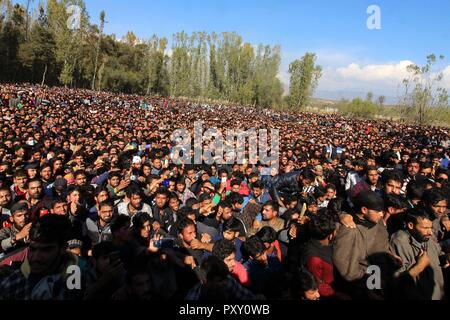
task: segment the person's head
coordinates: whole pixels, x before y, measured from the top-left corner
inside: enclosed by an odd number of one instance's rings
[[[196,227],[195,222],[187,218],[184,218],[178,222],[178,235],[182,242],[185,247],[190,247],[191,242],[195,239],[196,239]]]
[[[35,178],[30,180],[27,183],[27,192],[31,199],[32,199],[36,200],[41,198],[42,193],[43,189],[42,187],[42,183],[40,179]]]
[[[138,210],[141,208],[142,200],[142,191],[139,187],[134,185],[130,185],[127,189],[126,192],[127,198],[130,200],[130,204],[134,209]]]
[[[182,193],[185,191],[186,185],[185,180],[183,178],[179,178],[176,182],[176,190],[177,192]]]
[[[251,187],[253,194],[256,198],[261,196],[263,192],[264,188],[262,182],[259,180],[258,180],[252,184]]]
[[[152,165],[155,169],[160,170],[162,167],[162,163],[161,159],[157,158],[154,158],[152,161]]]
[[[407,198],[413,205],[417,205],[421,200],[424,192],[426,190],[426,186],[425,181],[421,180],[413,180],[408,183],[406,190],[407,190],[406,194]]]
[[[45,181],[50,181],[52,176],[52,172],[51,165],[47,164],[45,165],[43,165],[40,169],[40,177]]]
[[[243,248],[250,258],[251,259],[257,263],[267,266],[268,264],[268,258],[267,254],[266,249],[263,242],[256,236],[252,236],[244,242],[243,247]]]
[[[109,198],[109,193],[107,188],[102,186],[98,186],[95,190],[94,195],[95,200],[97,204],[108,200]]]
[[[148,214],[143,212],[138,212],[133,218],[133,228],[132,226],[134,236],[138,239],[141,238],[146,240],[150,239],[152,228],[152,219]]]
[[[80,203],[81,195],[81,194],[79,186],[75,185],[70,185],[67,190],[67,202],[79,204]]]
[[[169,203],[169,207],[174,213],[178,212],[179,208],[180,208],[181,202],[177,195],[173,193],[170,194]]]
[[[127,289],[128,287],[132,299],[140,301],[147,300],[151,299],[152,289],[152,284],[151,277],[146,267],[146,264],[138,264],[131,267],[127,272],[126,281]]]
[[[58,198],[54,200],[51,205],[51,214],[61,215],[65,216],[67,214],[68,210],[68,205],[67,201],[61,198]]]
[[[92,263],[95,270],[98,276],[100,276],[106,272],[114,262],[113,258],[117,260],[118,252],[118,248],[113,242],[109,241],[103,241],[96,245],[92,249]]]
[[[355,208],[360,215],[366,220],[375,224],[376,224],[383,218],[384,214],[384,201],[379,195],[372,191],[362,191],[359,195],[355,202]]]
[[[294,293],[299,295],[300,300],[304,300],[315,301],[320,299],[320,295],[315,277],[309,272],[305,270],[300,270],[293,280]]]
[[[368,166],[366,169],[366,175],[368,183],[372,186],[376,186],[378,182],[379,178],[379,174],[377,168],[372,166]]]
[[[415,176],[419,173],[421,164],[420,165],[420,161],[416,158],[411,158],[413,159],[409,159],[407,163],[407,169],[409,176],[413,177]]]
[[[18,203],[14,205],[11,209],[11,215],[9,218],[10,222],[14,225],[16,229],[21,230],[24,226],[28,224],[30,219],[30,211],[26,202],[18,202]]]
[[[445,213],[448,205],[448,201],[446,195],[440,189],[434,188],[433,189],[425,190],[423,194],[422,199],[424,205],[428,213],[433,215],[435,217],[440,219]]]
[[[238,219],[233,217],[229,219],[224,221],[222,225],[222,234],[224,239],[231,241],[240,236],[240,223]]]
[[[326,187],[326,200],[331,200],[335,198],[337,193],[336,186],[333,184],[328,184]]]
[[[230,183],[231,191],[232,192],[234,192],[239,193],[241,188],[242,181],[239,179],[233,179],[233,181],[232,179]]]
[[[128,240],[129,239],[130,231],[130,226],[131,224],[130,217],[125,215],[118,215],[118,216],[112,219],[110,228],[113,238],[118,240],[120,242],[124,242]]]
[[[227,266],[229,271],[233,272],[234,268],[236,265],[236,256],[235,254],[236,250],[235,246],[233,242],[225,239],[216,242],[213,247],[212,254],[224,262]]]
[[[85,171],[83,170],[79,170],[74,173],[74,177],[76,182],[76,185],[81,186],[86,186],[87,184],[87,176]]]
[[[427,213],[423,210],[419,209],[411,209],[406,212],[404,219],[408,232],[420,243],[428,242],[431,238],[433,234],[432,228],[433,224],[431,219]]]
[[[244,200],[243,196],[238,193],[234,192],[232,192],[227,196],[227,200],[228,200],[232,207],[232,210],[236,212],[239,212],[242,208]]]
[[[394,215],[401,214],[405,212],[408,206],[408,205],[405,199],[401,196],[393,194],[389,194],[384,197],[385,208],[385,212],[390,215]]]
[[[271,249],[274,245],[274,244],[278,237],[277,233],[273,228],[269,226],[264,226],[266,227],[261,228],[255,235],[262,241],[266,249],[267,250]],[[270,253],[269,250],[268,253]]]
[[[67,242],[69,239],[71,224],[68,218],[60,215],[46,215],[40,219],[31,229],[29,234],[30,240],[28,255],[27,259],[28,259],[31,274],[43,276],[54,274],[59,270],[67,249]]]
[[[121,178],[121,177],[120,173],[116,172],[110,172],[108,176],[108,183],[111,187],[115,188],[119,186]]]
[[[99,218],[101,222],[105,223],[103,224],[108,224],[110,223],[112,219],[114,206],[111,202],[107,201],[106,201],[99,204],[98,215]]]
[[[316,177],[313,171],[309,169],[305,169],[299,176],[301,182],[301,186],[304,187],[312,186],[310,185],[315,181]]]
[[[389,172],[385,177],[385,182],[384,186],[385,194],[393,194],[400,195],[401,193],[402,186],[403,182],[403,180],[397,172]]]
[[[313,217],[309,223],[309,230],[311,238],[317,240],[322,241],[326,241],[330,244],[334,238],[336,234],[336,223],[332,214],[326,209],[321,209],[323,210],[318,211],[317,215],[313,216]]]
[[[0,187],[0,207],[8,207],[11,203],[12,198],[11,191],[9,188],[5,187]]]
[[[27,179],[28,179],[27,174],[25,171],[26,170],[18,170],[14,173],[13,178],[14,185],[22,189],[23,189],[26,187]]]
[[[427,178],[432,178],[433,176],[433,167],[432,163],[428,162],[421,164],[420,173],[421,175]]]
[[[263,219],[264,221],[268,221],[278,218],[279,206],[276,202],[270,201],[263,205],[262,212]]]
[[[321,186],[320,186],[314,189],[314,195],[315,200],[316,198],[317,204],[322,204],[326,199],[326,189]]]
[[[166,207],[167,204],[169,200],[169,193],[167,189],[165,188],[160,188],[156,191],[155,198],[155,203],[157,207],[161,209]]]
[[[364,172],[364,171],[366,164],[364,160],[360,159],[353,161],[352,165],[353,165],[354,170],[358,173],[360,173]]]

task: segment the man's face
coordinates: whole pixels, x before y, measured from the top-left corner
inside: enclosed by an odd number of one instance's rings
[[[177,183],[176,186],[176,188],[179,193],[183,193],[185,189],[186,185],[182,183]]]
[[[98,213],[99,215],[100,220],[101,220],[105,223],[109,223],[112,219],[113,211],[113,207],[109,206],[102,206]]]
[[[130,203],[133,208],[138,209],[141,207],[142,197],[140,195],[136,194],[133,194],[130,199]]]
[[[376,224],[382,219],[384,215],[383,211],[381,211],[371,210],[366,208],[362,208],[363,212],[364,215],[367,220],[372,222]]]
[[[23,189],[25,186],[27,181],[27,177],[25,176],[17,176],[19,177],[14,177],[14,184],[18,187]]]
[[[160,169],[162,168],[162,164],[161,160],[157,158],[158,159],[154,159],[153,162],[153,167],[159,170]]]
[[[45,167],[45,168],[41,170],[40,174],[41,178],[45,180],[45,181],[49,181],[51,177],[51,171],[50,167]]]
[[[377,171],[375,170],[372,170],[368,171],[367,177],[370,185],[375,186],[377,185],[379,179],[379,175]]]
[[[166,206],[168,199],[166,194],[157,194],[155,200],[156,206],[159,208],[164,208]]]
[[[231,189],[231,192],[239,193],[240,189],[240,185],[233,185]]]
[[[187,174],[187,176],[190,180],[194,180],[196,175],[195,170],[188,170],[186,176]]]
[[[86,175],[82,174],[80,174],[76,176],[76,185],[81,186],[85,186],[87,182],[87,178]]]
[[[376,163],[375,159],[368,159],[367,162],[367,166],[375,166],[376,164]]]
[[[150,167],[146,165],[147,166],[143,166],[143,174],[145,177],[150,176],[151,172],[151,167]]]
[[[268,258],[267,253],[265,250],[264,252],[257,255],[255,256],[257,257],[253,257],[254,260],[260,264],[266,266],[268,265]]]
[[[255,188],[257,187],[253,188],[252,189],[253,193],[255,197],[258,197],[262,195],[263,189],[259,188]]]
[[[418,223],[414,226],[412,223],[408,223],[408,229],[416,240],[422,243],[428,242],[431,238],[433,233],[432,230],[432,223],[433,222],[428,219],[418,219]]]
[[[304,294],[304,299],[307,300],[312,301],[316,301],[320,299],[320,297],[321,297],[318,289],[313,290],[312,288],[311,290],[305,291]]]
[[[0,193],[0,207],[7,207],[10,203],[12,198],[10,190],[1,190]]]
[[[55,243],[43,243],[36,241],[32,241],[29,247],[28,259],[30,266],[31,274],[35,274],[39,275],[52,273],[58,266],[61,260],[61,258],[65,250]]]
[[[276,217],[277,213],[275,210],[273,210],[272,206],[268,205],[267,205],[263,207],[262,216],[263,214],[263,220],[268,221]]]
[[[31,198],[34,199],[39,199],[42,193],[42,185],[40,181],[33,181],[35,182],[31,182],[28,187],[28,192]]]
[[[441,218],[445,213],[447,209],[447,202],[446,200],[442,200],[434,205],[431,205],[431,207],[432,211],[437,218]]]
[[[23,227],[29,223],[29,212],[25,210],[23,211],[19,211],[12,215],[12,221],[14,225],[18,230],[22,230]]]
[[[331,200],[335,198],[334,197],[336,196],[336,191],[333,189],[327,189],[326,198],[327,200]]]
[[[190,245],[192,241],[196,238],[196,228],[194,225],[190,225],[183,229],[183,230],[181,234],[182,240],[188,245]]]
[[[52,214],[61,215],[66,215],[68,211],[68,205],[65,201],[64,203],[56,203],[52,210],[51,211]]]
[[[225,240],[233,241],[234,239],[238,237],[238,232],[236,232],[231,230],[227,230],[223,232],[223,236]]]
[[[177,212],[179,209],[179,204],[180,206],[178,199],[176,198],[171,198],[169,201],[169,206],[172,211]]]
[[[420,174],[425,177],[430,178],[432,175],[432,168],[423,168],[420,170]]]
[[[119,187],[120,182],[120,178],[116,176],[115,176],[110,179],[109,178],[109,183],[111,187],[116,188],[118,185]]]
[[[222,212],[222,216],[223,220],[227,221],[227,220],[231,219],[232,215],[232,209],[227,207],[226,207],[224,208],[223,208]]]
[[[37,170],[33,168],[34,169],[29,169],[27,170],[27,174],[30,179],[34,179],[35,178],[37,174]]]
[[[414,176],[418,174],[420,170],[420,166],[419,163],[417,163],[413,162],[413,163],[408,164],[407,169],[408,173],[410,176]]]
[[[99,193],[96,197],[97,204],[101,203],[107,200],[108,200],[109,196],[108,192],[107,191],[103,191]]]
[[[402,186],[400,182],[392,180],[389,180],[385,185],[385,193],[387,194],[391,194],[400,195]]]
[[[236,265],[235,253],[232,253],[231,255],[227,257],[223,260],[224,262],[227,266],[230,272],[233,272],[234,268]]]

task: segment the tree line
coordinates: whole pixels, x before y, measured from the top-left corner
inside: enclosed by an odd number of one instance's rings
[[[91,24],[83,0],[47,0],[45,4],[40,2],[32,13],[23,5],[15,4],[10,0],[0,0],[0,82],[25,82],[119,92],[178,97],[205,98],[266,107],[286,103],[294,109],[306,106],[320,77],[320,67],[315,66],[315,55],[309,52],[301,59],[293,62],[290,69],[291,75],[290,97],[283,97],[284,90],[282,82],[278,78],[281,60],[281,47],[260,44],[256,46],[244,41],[240,34],[229,32],[217,33],[195,32],[191,34],[180,32],[173,35],[170,49],[168,39],[154,35],[142,41],[131,30],[121,39],[103,33],[108,15],[103,11],[100,15],[100,25]],[[77,12],[67,10],[75,4]]]

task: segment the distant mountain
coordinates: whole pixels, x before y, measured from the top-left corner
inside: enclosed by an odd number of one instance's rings
[[[314,98],[338,101],[342,99],[346,99],[351,100],[358,97],[365,99],[367,95],[367,92],[349,91],[342,90],[336,91],[317,90],[314,95]],[[389,105],[398,104],[398,98],[391,96],[386,96],[385,104]],[[374,91],[374,102],[378,97],[378,96],[383,94],[378,94]]]

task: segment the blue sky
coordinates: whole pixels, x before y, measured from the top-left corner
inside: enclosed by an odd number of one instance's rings
[[[85,0],[91,21],[98,23],[100,10],[105,10],[107,19],[106,33],[115,33],[119,38],[131,29],[141,38],[149,38],[153,33],[170,38],[172,34],[179,31],[206,31],[211,32],[234,31],[243,36],[244,40],[253,44],[263,43],[282,46],[283,56],[280,77],[284,82],[288,81],[287,69],[291,61],[302,56],[307,51],[317,52],[318,62],[324,69],[324,75],[319,85],[317,96],[353,95],[370,90],[377,94],[395,96],[398,91],[397,84],[401,82],[404,66],[411,62],[423,64],[428,53],[444,54],[447,58],[443,69],[450,65],[450,0],[409,1],[387,0],[307,0],[129,0]],[[374,4],[381,8],[381,30],[368,30],[366,23],[368,18],[367,7]],[[444,70],[448,76],[444,79],[446,86],[450,89],[450,67]]]

